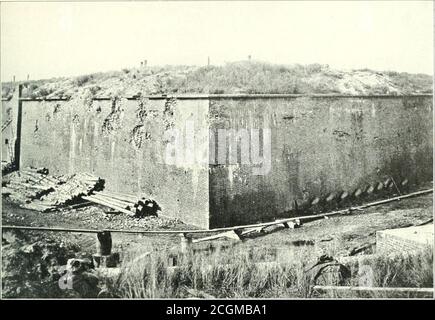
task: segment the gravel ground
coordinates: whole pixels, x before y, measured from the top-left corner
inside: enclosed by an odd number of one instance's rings
[[[121,214],[106,213],[107,209],[97,205],[92,205],[84,208],[64,210],[43,213],[37,211],[20,208],[18,205],[3,198],[2,209],[2,225],[19,225],[49,227],[61,227],[70,228],[93,229],[99,230],[104,229],[141,230],[168,230],[195,229],[195,227],[187,225],[176,219],[172,219],[157,217],[146,217],[141,219],[129,217]],[[115,233],[112,235],[114,248],[122,248],[133,245],[141,245],[145,244],[163,246],[170,246],[180,241],[178,235],[161,237],[155,236],[148,236],[145,238],[139,235],[129,234]],[[51,237],[58,238],[64,238],[78,243],[85,251],[95,246],[95,235],[91,234],[73,233],[57,233],[53,232]]]
[[[309,222],[296,229],[286,229],[280,226],[268,227],[263,234],[252,234],[244,239],[240,244],[249,247],[261,246],[275,248],[298,247],[312,247],[316,255],[324,253],[332,253],[339,256],[348,256],[352,249],[374,242],[376,238],[376,231],[380,230],[405,227],[424,223],[433,217],[433,201],[432,194],[417,197],[369,208],[351,215],[336,216],[329,219],[321,219]],[[3,200],[2,224],[7,225],[21,225],[97,229],[154,230],[171,230],[194,229],[194,227],[184,224],[179,220],[154,217],[148,217],[141,219],[131,218],[121,214],[107,214],[104,207],[96,206],[91,206],[81,209],[42,213],[17,207],[15,204]],[[114,249],[123,251],[127,248],[152,248],[160,249],[178,246],[180,241],[178,235],[164,235],[160,236],[150,235],[145,236],[116,233],[113,236]],[[95,236],[91,234],[63,233],[55,238],[63,238],[79,243],[86,251],[95,246]],[[220,239],[213,242],[217,244],[228,243],[233,240]],[[206,242],[197,246],[207,246],[211,242]]]
[[[433,194],[428,194],[423,196],[406,199],[374,207],[367,208],[363,211],[355,212],[350,215],[335,216],[328,219],[321,219],[309,222],[296,229],[286,229],[280,226],[268,228],[266,236],[254,235],[249,239],[245,241],[247,245],[278,247],[283,248],[292,246],[300,247],[304,249],[312,248],[313,256],[319,256],[322,254],[331,254],[336,257],[352,255],[352,250],[371,243],[375,243],[376,239],[376,231],[388,229],[401,228],[421,224],[427,222],[433,218]],[[360,254],[371,253],[369,247],[369,252],[363,250]]]

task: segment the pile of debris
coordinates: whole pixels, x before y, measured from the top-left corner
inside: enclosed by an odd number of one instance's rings
[[[2,176],[7,174],[15,170],[15,163],[13,162],[2,161],[4,160],[1,161],[2,172]]]
[[[109,207],[117,212],[121,212],[134,217],[138,218],[142,218],[146,216],[157,216],[157,212],[161,210],[160,206],[159,206],[155,200],[144,197],[139,197],[132,195],[120,193],[111,192],[107,191],[99,191],[101,192],[94,191],[91,195],[87,196],[83,196],[82,198],[88,201],[101,205]]]
[[[102,190],[104,186],[104,180],[86,173],[82,173],[70,175],[52,176],[48,175],[48,169],[44,168],[30,168],[11,173],[7,178],[3,180],[2,190],[2,194],[7,196],[11,199],[20,203],[23,207],[44,212],[52,210],[56,208],[72,204],[82,202],[82,196],[86,196],[96,190]]]
[[[7,196],[11,199],[23,203],[30,203],[35,199],[39,199],[44,195],[54,190],[55,185],[59,182],[48,176],[45,168],[38,169],[32,168],[26,168],[25,170],[13,172],[2,180],[2,194]]]
[[[29,168],[14,172],[4,177],[2,184],[2,194],[19,203],[24,208],[45,212],[67,207],[70,208],[94,203],[115,210],[109,213],[121,212],[136,218],[142,218],[146,216],[157,216],[157,212],[162,210],[155,200],[150,199],[140,196],[104,191],[104,180],[100,178],[87,173],[79,173],[71,175],[52,176],[48,174],[48,169],[44,168]]]

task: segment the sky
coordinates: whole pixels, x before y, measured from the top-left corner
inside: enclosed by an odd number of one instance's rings
[[[332,68],[345,69],[371,68],[369,69],[433,74],[433,6],[431,1],[339,1],[335,2],[329,1],[229,2],[223,1],[159,2],[35,2],[1,3],[1,81],[10,81],[15,74],[17,80],[48,78],[62,76],[70,76],[139,66],[141,61],[146,59],[149,65],[181,64],[186,65],[206,65],[209,56],[212,64],[218,65],[227,62],[246,60],[249,54],[255,60],[284,64],[305,64],[314,63],[329,64]]]

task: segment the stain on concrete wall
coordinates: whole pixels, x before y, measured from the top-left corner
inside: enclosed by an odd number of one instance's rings
[[[14,158],[17,128],[18,106],[18,92],[16,92],[12,98],[7,101],[2,99],[2,128],[5,124],[5,128],[2,132],[2,150],[1,156],[3,161],[11,162]]]
[[[21,166],[45,166],[54,174],[58,174],[85,171],[100,176],[106,180],[106,186],[109,190],[137,194],[144,194],[155,199],[162,208],[165,214],[179,218],[188,223],[208,228],[208,164],[192,166],[181,163],[177,165],[168,165],[165,161],[166,143],[164,134],[168,124],[184,132],[187,119],[193,119],[198,127],[207,127],[208,115],[208,102],[204,100],[183,101],[183,104],[170,100],[171,108],[168,112],[168,100],[164,99],[147,101],[139,100],[115,99],[111,101],[103,100],[94,100],[90,109],[82,99],[77,99],[66,102],[36,101],[23,102],[22,152],[21,157]],[[37,135],[34,130],[36,121],[38,125]]]
[[[252,165],[239,165],[235,171],[231,166],[211,165],[210,180],[210,227],[251,223],[310,212],[314,208],[320,210],[337,208],[342,197],[347,199],[348,195],[359,197],[373,194],[377,183],[392,179],[399,184],[404,181],[409,186],[432,180],[432,97],[380,97],[366,98],[342,97],[302,98],[275,99],[217,99],[210,102],[211,129],[244,129],[270,127],[272,156],[271,171],[265,175],[252,175]]]
[[[15,134],[12,122],[8,121],[13,119],[12,110],[13,106],[9,101],[3,101],[2,104],[2,125],[9,123],[2,132],[2,160],[8,162],[12,161],[13,157],[13,150],[14,150],[13,146],[15,139]]]

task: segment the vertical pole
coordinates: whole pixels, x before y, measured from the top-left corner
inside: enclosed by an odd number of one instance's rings
[[[23,85],[19,84],[17,88],[18,96],[17,115],[16,134],[14,150],[14,163],[17,170],[19,170],[21,161],[20,156],[21,142],[21,138],[22,116],[22,101],[21,99],[22,95],[22,91]]]
[[[210,66],[210,56],[208,56],[208,61],[207,66]]]
[[[191,241],[190,237],[187,237],[184,233],[180,233],[179,235],[181,240],[180,247],[181,253],[187,253],[190,248],[191,242]]]
[[[111,233],[108,231],[97,232],[97,240],[96,244],[97,254],[101,256],[106,256],[111,255],[112,243]]]
[[[119,253],[112,253],[112,239],[110,231],[101,231],[96,234],[96,254],[93,255],[94,266],[97,268],[109,268],[116,267],[119,262],[120,258]]]

